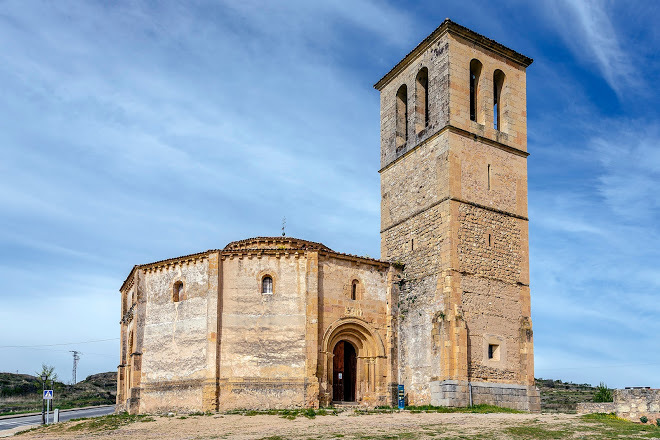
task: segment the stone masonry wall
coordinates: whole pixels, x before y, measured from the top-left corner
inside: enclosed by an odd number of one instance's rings
[[[220,348],[220,409],[248,408],[305,407],[306,347],[306,261],[304,256],[283,253],[278,255],[232,256],[223,259],[222,294],[222,330]],[[266,274],[273,278],[273,294],[261,293],[261,281]]]
[[[454,126],[523,151],[527,150],[526,105],[526,79],[525,68],[510,60],[458,36],[449,34],[449,80],[451,84],[449,104],[451,111],[449,123]],[[477,121],[470,121],[470,63],[472,59],[477,59],[483,64],[478,85],[477,114]],[[496,68],[504,72],[505,78],[501,98],[501,130],[494,130],[493,99],[494,90],[493,75]]]
[[[385,231],[408,220],[414,215],[432,207],[449,196],[448,151],[447,135],[441,134],[422,146],[416,149],[381,172],[381,231]],[[387,246],[390,241],[386,240],[382,243],[381,258],[386,259],[391,258],[396,253],[405,252],[394,246]],[[397,240],[406,240],[409,245],[413,237],[409,234],[397,238]],[[394,233],[390,232],[387,237],[392,238]],[[416,230],[409,227],[408,231]]]
[[[481,387],[480,395],[484,402],[512,399],[507,406],[532,410],[538,408],[538,393],[533,387],[533,340],[530,320],[527,208],[525,67],[506,57],[502,51],[482,48],[479,37],[470,42],[452,31],[439,36],[397,67],[396,76],[378,86],[381,93],[381,258],[405,263],[404,280],[398,303],[400,373],[408,391],[409,403],[419,404],[428,403],[432,394],[442,401],[461,403],[452,397],[442,397],[444,387],[480,380],[494,385]],[[429,101],[444,111],[430,115],[432,131],[413,133],[416,99],[411,95],[416,74],[422,66],[428,66],[430,77],[437,66],[447,87],[430,90]],[[404,145],[396,141],[396,94],[402,83],[408,87],[408,136]],[[477,121],[470,121],[470,60],[477,58],[483,65],[478,85]],[[493,76],[496,69],[501,70],[506,76],[499,104],[501,117],[500,126],[493,128]],[[488,357],[488,346],[497,347],[497,356]]]
[[[430,402],[429,383],[432,377],[441,375],[441,342],[432,338],[436,317],[444,311],[439,272],[449,264],[450,255],[449,186],[449,167],[447,135],[440,134],[404,156],[381,172],[382,203],[381,214],[381,259],[404,263],[403,281],[397,303],[394,308],[396,326],[398,333],[399,380],[406,386],[408,401],[412,404],[421,404]]]
[[[428,198],[400,192],[390,198],[399,206],[404,205],[398,216],[418,208],[422,211],[381,232],[382,258],[404,264],[403,282],[397,303],[394,308],[398,337],[398,351],[401,382],[405,385],[409,403],[428,403],[430,398],[429,382],[431,377],[440,375],[441,358],[440,342],[431,337],[434,330],[434,319],[445,310],[441,293],[438,289],[440,277],[438,273],[441,267],[448,264],[450,255],[449,232],[449,200],[444,201],[429,207]],[[426,145],[403,158],[382,174],[383,185],[391,179],[397,179],[399,174],[407,174],[423,180],[423,174],[414,173],[415,155],[424,156],[433,149],[431,145]],[[434,197],[442,186],[438,182],[446,178],[447,156],[427,161],[435,166],[440,177],[435,180],[432,173],[427,174],[428,188],[432,188]],[[405,207],[405,200],[413,201],[409,207]],[[409,187],[403,184],[399,190]],[[429,199],[437,201],[437,196]]]
[[[448,43],[446,38],[440,38],[416,60],[408,66],[404,70],[396,79],[385,86],[381,91],[381,169],[417,145],[430,137],[446,125],[449,117],[449,105],[448,94],[449,86]],[[416,76],[423,67],[428,68],[428,88],[429,122],[428,126],[420,132],[416,132],[415,125],[418,114],[415,108]],[[405,145],[397,150],[395,141],[396,127],[396,94],[402,84],[407,85],[408,97],[408,138]]]
[[[468,333],[468,375],[473,380],[504,382],[512,383],[521,379],[520,368],[520,324],[521,314],[519,302],[520,290],[518,286],[487,278],[463,275],[461,280],[463,317],[466,322]],[[488,359],[488,347],[490,343],[499,346],[499,353],[496,359]]]
[[[336,340],[345,338],[355,345],[358,358],[356,386],[356,400],[364,404],[374,406],[391,404],[392,381],[397,382],[392,377],[392,331],[390,327],[391,305],[387,287],[389,266],[364,264],[351,259],[341,259],[331,255],[322,255],[319,261],[319,293],[318,338],[321,355],[319,359],[318,372],[320,384],[320,403],[325,406],[332,401],[332,382],[333,376],[329,369],[331,365],[331,356]],[[337,338],[330,337],[335,332],[340,332],[347,322],[351,322],[350,326],[360,328]],[[353,281],[357,281],[356,300],[351,299]],[[384,357],[379,357],[378,349],[382,345]]]
[[[616,409],[616,406],[614,402],[583,402],[577,404],[577,414],[580,415],[587,414],[602,413],[606,414],[615,413]]]
[[[144,274],[146,294],[146,304],[143,349],[142,374],[142,390],[139,412],[196,411],[203,411],[202,392],[204,381],[208,376],[207,365],[207,307],[208,285],[208,259],[202,258],[193,261],[173,264],[146,270]],[[185,289],[178,302],[173,301],[173,286],[176,281],[182,281]]]
[[[459,271],[514,283],[521,279],[521,263],[523,255],[521,227],[520,226],[521,220],[495,212],[479,208],[466,204],[460,204],[459,209],[458,249]]]
[[[527,169],[526,158],[474,139],[473,137],[462,134],[449,132],[448,141],[451,146],[452,181],[451,197],[476,204],[520,217],[527,217]]]
[[[652,422],[660,418],[660,389],[618,389],[614,391],[614,401],[616,408],[616,412],[617,416],[633,421],[639,421],[640,416],[645,416]]]
[[[634,389],[616,389],[613,393],[613,402],[602,403],[586,402],[577,404],[577,414],[604,413],[614,413],[619,417],[627,419],[635,422],[639,422],[640,417],[645,416],[653,423],[660,418],[660,389],[653,389],[638,388]]]

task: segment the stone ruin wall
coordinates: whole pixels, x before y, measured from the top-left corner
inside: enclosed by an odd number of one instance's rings
[[[614,413],[619,417],[635,422],[639,422],[642,416],[646,416],[649,422],[654,423],[660,418],[660,389],[631,388],[633,389],[616,389],[613,393],[613,402],[598,403],[594,402],[577,403],[577,414],[606,413]]]
[[[633,421],[639,421],[639,417],[646,416],[652,423],[660,418],[660,389],[654,389],[634,388],[632,389],[618,389],[614,391],[614,402],[616,406],[616,412],[617,416]]]

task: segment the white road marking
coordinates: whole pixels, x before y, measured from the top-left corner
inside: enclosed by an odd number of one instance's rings
[[[60,421],[66,421],[73,418],[77,418],[101,416],[111,414],[115,411],[113,406],[108,407],[107,407],[85,409],[60,413]],[[5,430],[23,426],[37,425],[41,425],[41,415],[35,416],[19,417],[0,420],[0,430]],[[52,419],[52,413],[51,415],[51,421]]]

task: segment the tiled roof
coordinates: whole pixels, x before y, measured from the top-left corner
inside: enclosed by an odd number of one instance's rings
[[[258,246],[257,248],[263,248],[263,246],[259,246],[259,243],[275,243],[283,245],[289,245],[291,249],[315,249],[332,250],[321,243],[285,236],[277,236],[275,237],[255,237],[232,242],[225,246],[224,250],[241,249],[248,249],[251,244],[254,244]]]

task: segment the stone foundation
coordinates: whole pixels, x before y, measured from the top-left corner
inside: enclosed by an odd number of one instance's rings
[[[536,412],[540,412],[540,393],[536,387],[513,384],[478,382],[471,382],[472,394],[472,401],[473,405],[484,404],[489,404],[518,410]],[[431,404],[435,406],[465,407],[470,405],[470,383],[466,381],[447,380],[443,381],[435,381],[430,383],[431,393]]]

